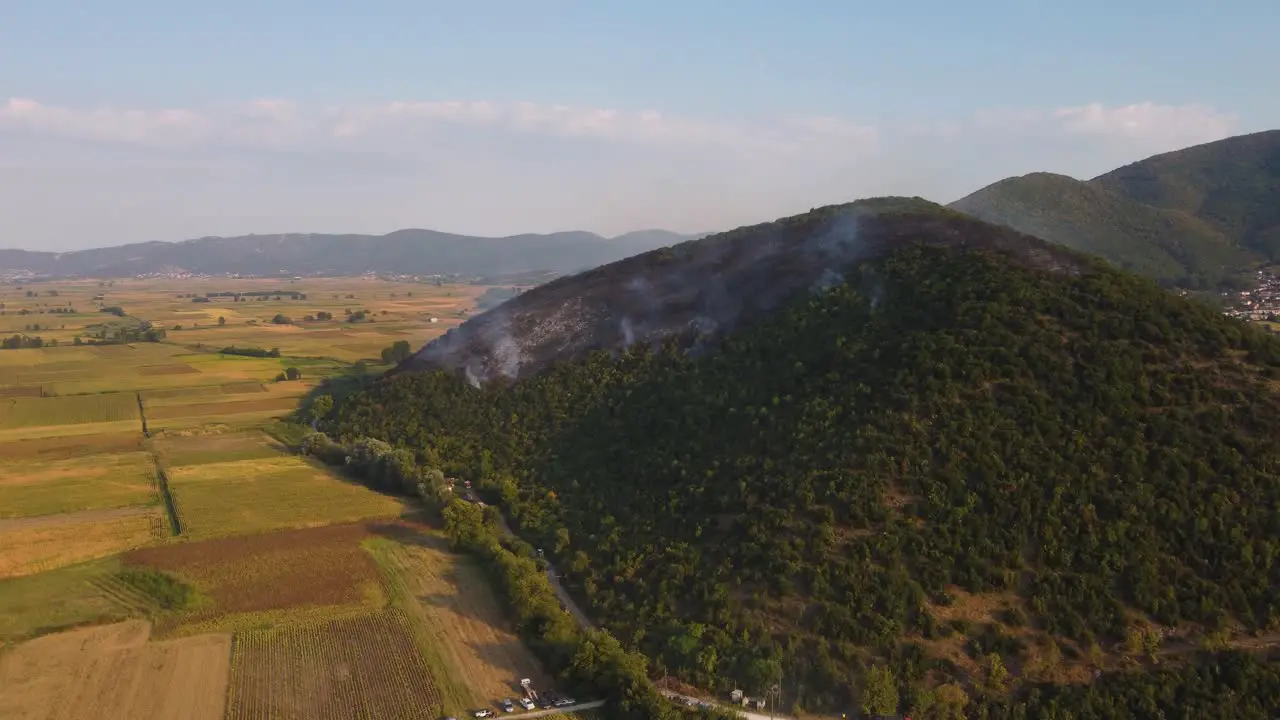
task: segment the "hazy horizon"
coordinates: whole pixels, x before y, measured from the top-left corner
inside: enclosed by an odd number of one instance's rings
[[[694,236],[721,232],[730,228],[690,232],[653,227],[639,228],[615,234],[606,234],[582,228],[574,228],[532,233],[515,233],[507,235],[476,235],[435,228],[413,227],[403,227],[382,232],[336,231],[249,232],[236,235],[205,235],[166,240],[153,238],[88,246],[66,250],[54,250],[0,245],[0,250],[17,250],[29,252],[42,252],[65,253],[138,244],[161,243],[175,244],[217,238],[233,238],[257,236],[305,236],[309,235],[330,236],[355,235],[379,237],[402,231],[423,231],[462,236],[470,238],[503,239],[518,237],[524,235],[546,235],[582,232],[598,235],[604,240],[612,240],[632,233],[656,231],[672,233],[683,236]]]
[[[88,8],[63,0],[13,3],[0,27],[0,247],[59,252],[140,242],[281,233],[380,234],[410,227],[486,237],[583,229],[608,237],[650,227],[690,233],[733,228],[873,195],[917,195],[945,204],[1007,176],[1046,170],[1084,179],[1157,153],[1280,125],[1280,97],[1267,93],[1268,30],[1280,23],[1280,5],[1249,0],[1222,9],[1188,2],[1081,3],[1033,8],[1001,0],[974,8],[927,0],[908,6],[860,10],[838,2],[686,5],[663,0],[635,7],[576,6],[556,14],[510,0],[467,6],[389,1],[372,8],[348,2],[254,4],[242,0],[178,7],[142,0]]]

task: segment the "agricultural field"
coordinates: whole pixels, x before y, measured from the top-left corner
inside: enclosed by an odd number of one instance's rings
[[[540,665],[515,634],[483,568],[467,557],[450,552],[446,538],[433,531],[406,533],[399,538],[377,538],[369,546],[385,573],[396,599],[414,625],[423,654],[439,681],[447,711],[460,715],[470,708],[489,706],[505,697],[515,697],[520,691],[513,686],[521,678],[531,678],[536,688],[548,688],[552,679],[543,674]]]
[[[233,636],[225,717],[438,717],[495,705],[503,697],[518,697],[518,679],[529,676],[541,690],[551,688],[550,680],[517,638],[481,568],[467,558],[452,554],[440,532],[410,520],[387,520],[152,545],[111,558],[30,577],[0,581],[0,640],[17,641],[40,633],[40,628],[135,617],[151,617],[151,646],[180,648],[188,640]],[[159,572],[189,588],[193,599],[186,605],[159,612],[153,600],[117,580],[121,571]],[[246,452],[254,446],[249,436],[220,436],[225,448]],[[175,459],[184,457],[184,437],[166,448]],[[123,708],[128,698],[100,698]],[[82,694],[87,698],[97,691],[91,683]],[[31,653],[32,642],[14,648]]]
[[[5,550],[0,555],[0,578],[21,577],[116,554],[163,540],[167,534],[163,517],[159,508],[137,507],[0,520],[0,546]]]
[[[115,454],[104,454],[69,459],[11,460],[0,458],[0,519],[132,506],[145,505],[155,500],[154,463],[150,454],[142,451]]]
[[[115,599],[100,591],[95,584],[110,577],[121,568],[119,557],[112,556],[98,560],[76,564],[36,574],[0,580],[0,652],[6,646],[56,630],[96,623],[107,623],[125,619],[133,615],[130,609],[119,605]]]
[[[5,717],[201,718],[332,717],[438,717],[442,712],[463,713],[518,694],[518,678],[529,677],[542,689],[551,682],[515,635],[480,568],[450,552],[439,533],[418,523],[407,501],[379,494],[293,452],[273,435],[295,441],[302,428],[282,422],[325,378],[385,370],[381,351],[401,339],[415,349],[467,317],[484,287],[398,283],[369,279],[249,280],[224,278],[0,284],[0,337],[19,335],[23,349],[0,349],[0,617],[0,706]],[[252,350],[248,355],[219,352],[228,347]]]
[[[347,522],[376,517],[396,518],[404,509],[404,503],[338,477],[329,469],[303,457],[280,454],[270,457],[167,467],[169,489],[177,508],[182,537],[196,539]]]
[[[405,620],[395,609],[348,618],[239,633],[235,638],[227,713],[228,720],[255,720],[374,717],[381,718],[435,718],[441,713],[440,695],[416,650]]]
[[[124,565],[162,571],[190,585],[206,602],[165,619],[163,633],[186,634],[212,629],[240,629],[269,626],[282,619],[292,621],[307,616],[313,618],[367,611],[384,607],[386,599],[377,565],[360,544],[375,533],[377,525],[358,523],[173,544],[141,549],[122,556]]]
[[[17,719],[72,718],[100,718],[104,720],[136,720],[140,718],[189,718],[193,720],[219,720],[223,719],[231,646],[230,635],[207,635],[160,642],[148,642],[149,628],[145,621],[134,620],[107,626],[83,629],[36,639],[0,654],[0,707],[4,707],[4,717]]]
[[[0,429],[4,429],[129,421],[136,421],[139,416],[138,398],[131,393],[102,393],[89,395],[33,397],[11,397],[0,400]]]

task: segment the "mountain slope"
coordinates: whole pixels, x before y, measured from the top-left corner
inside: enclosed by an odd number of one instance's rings
[[[1156,156],[1112,171],[1090,181],[1091,185],[1154,207],[1179,211],[1200,219],[1242,247],[1273,261],[1280,261],[1280,129],[1235,137]]]
[[[404,372],[381,380],[344,401],[321,425],[338,436],[377,436],[418,449],[423,460],[470,480],[503,506],[524,537],[548,553],[599,622],[652,659],[653,671],[724,692],[736,686],[754,694],[780,681],[784,706],[846,711],[871,682],[896,687],[901,708],[960,704],[967,692],[999,700],[1014,686],[1091,679],[1094,670],[1141,666],[1120,654],[1154,652],[1172,675],[1189,648],[1256,630],[1265,644],[1280,616],[1280,441],[1273,424],[1280,411],[1280,343],[1255,329],[1063,248],[951,213],[895,202],[821,210],[599,269],[523,294],[526,333],[547,351],[518,381],[471,388],[447,362],[444,371]],[[635,270],[705,281],[714,257],[726,268],[725,292],[754,294],[779,285],[772,310],[737,296],[746,314],[698,354],[694,338],[670,333],[665,351],[575,340],[616,328],[623,297],[612,282]],[[615,313],[578,329],[546,322],[575,290],[586,305]],[[843,237],[842,252],[787,264],[765,247],[812,248]],[[691,303],[678,294],[649,311],[665,328],[680,327]],[[826,270],[840,273],[826,288],[806,282]]]
[[[608,240],[589,232],[565,232],[546,235],[529,234],[500,238],[476,237],[409,228],[380,236],[307,234],[257,235],[225,238],[211,237],[175,243],[154,242],[63,253],[0,250],[0,271],[22,271],[51,276],[113,277],[173,271],[213,274],[277,275],[312,274],[349,275],[367,273],[496,275],[531,270],[573,272],[656,248],[681,242],[692,237],[660,230],[639,231]]]
[[[1280,259],[1280,130],[1231,138],[1149,158],[1085,182],[1059,175],[1037,173],[1003,180],[952,203],[949,207],[990,222],[1006,225],[1082,251],[1099,254],[1115,264],[1163,282],[1205,289],[1224,281],[1233,281],[1259,261]]]
[[[1216,278],[1247,263],[1250,256],[1230,243],[1216,228],[1181,212],[1152,207],[1063,175],[1039,173],[1003,180],[952,203],[950,207],[983,220],[1042,237],[1080,251],[1100,255],[1124,269],[1170,283],[1188,284],[1198,272]]]
[[[701,345],[758,316],[770,312],[796,294],[844,282],[839,268],[903,242],[967,244],[974,222],[920,198],[883,198],[817,210],[808,214],[744,228],[625,259],[576,276],[560,278],[522,294],[448,332],[404,363],[399,371],[436,367],[461,371],[475,383],[517,378],[560,360],[579,358],[594,350],[620,350],[634,343],[657,344],[670,340]],[[1031,264],[1077,268],[1089,265],[1087,261],[1045,242],[1032,242],[1017,233],[985,227],[982,242],[1010,249]]]

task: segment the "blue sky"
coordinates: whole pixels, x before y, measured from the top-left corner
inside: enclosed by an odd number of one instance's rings
[[[1274,34],[1280,26],[1280,4],[1272,0],[1059,2],[1002,0],[916,3],[667,1],[296,2],[284,1],[0,0],[0,246],[53,249],[255,232],[384,232],[408,226],[484,234],[583,228],[611,234],[648,226],[690,231],[727,228],[872,194],[917,194],[946,203],[1003,176],[1045,169],[1085,178],[1154,153],[1280,125]]]

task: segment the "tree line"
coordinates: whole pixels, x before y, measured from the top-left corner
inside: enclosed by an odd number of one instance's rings
[[[691,709],[676,707],[660,695],[648,676],[645,657],[627,650],[607,631],[583,630],[560,605],[547,577],[536,561],[531,545],[502,536],[495,508],[485,508],[456,497],[440,469],[419,464],[414,453],[371,438],[361,438],[348,444],[335,442],[322,432],[311,432],[300,440],[301,452],[340,468],[381,492],[416,497],[442,520],[454,549],[480,557],[506,602],[522,639],[569,687],[610,702],[611,716],[626,720],[674,720],[678,718],[699,718],[703,720],[728,720],[732,717],[713,709]],[[318,411],[325,411],[332,403],[318,399]]]

